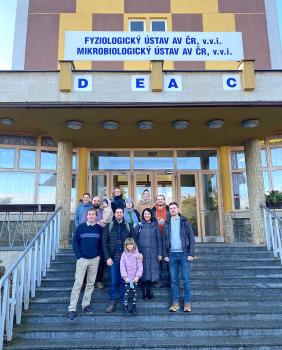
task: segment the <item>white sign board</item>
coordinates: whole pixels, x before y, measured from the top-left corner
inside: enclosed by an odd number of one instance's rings
[[[234,75],[230,74],[232,75],[223,75],[223,89],[226,91],[237,91],[241,90],[241,88],[240,75]]]
[[[242,36],[240,32],[95,32],[73,31],[65,31],[65,43],[64,60],[89,61],[95,61],[154,60],[189,61],[240,61],[244,57],[243,53]]]

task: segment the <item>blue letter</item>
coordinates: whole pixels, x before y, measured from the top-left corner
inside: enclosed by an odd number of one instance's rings
[[[145,88],[144,83],[144,79],[142,78],[137,78],[136,81],[136,88]]]
[[[86,88],[88,85],[88,81],[89,80],[85,79],[80,78],[79,80],[78,78],[78,88]]]
[[[231,88],[233,88],[237,86],[237,83],[235,78],[228,78],[226,82],[227,86]]]
[[[175,79],[171,79],[169,83],[168,88],[172,88],[173,87],[177,89],[178,89],[178,86]]]

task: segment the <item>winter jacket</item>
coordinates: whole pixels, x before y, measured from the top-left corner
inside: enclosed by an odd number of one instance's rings
[[[147,201],[146,201],[143,199],[141,199],[138,203],[136,207],[136,208],[139,212],[141,216],[142,214],[144,209],[148,208],[152,208],[154,204],[153,203],[151,199],[150,199]]]
[[[191,224],[190,223],[183,215],[179,214],[180,218],[180,235],[182,246],[182,248],[184,252],[187,256],[194,256],[194,248],[195,240]],[[170,252],[171,242],[170,243],[171,223],[171,219],[167,220],[164,227],[163,238],[163,255],[164,257],[168,257]]]
[[[123,252],[120,262],[120,272],[123,279],[127,278],[131,281],[133,281],[137,276],[139,279],[142,275],[143,271],[143,267],[142,260],[138,251],[139,250],[136,250],[132,252]]]
[[[137,244],[139,252],[143,254],[143,274],[142,279],[146,281],[155,281],[159,280],[159,265],[158,256],[162,256],[162,237],[158,225],[156,221],[150,223],[143,221],[139,228],[136,228],[136,236]]]
[[[114,196],[111,201],[111,205],[113,212],[114,214],[116,209],[117,208],[123,208],[121,209],[125,208],[125,200],[122,196],[122,195],[120,196]]]
[[[75,214],[74,220],[75,224],[75,227],[78,227],[79,224],[84,223],[86,222],[87,218],[86,219],[87,213],[87,212],[90,208],[94,208],[93,207],[91,203],[86,204],[82,203],[80,203],[76,209]]]
[[[106,225],[103,231],[102,240],[102,245],[104,256],[106,260],[110,258],[114,259],[116,248],[117,241],[118,235],[117,226],[118,222],[114,219],[112,228],[110,232],[109,231],[110,223]],[[128,225],[130,230],[128,232],[127,226],[123,219],[122,226],[122,233],[121,231],[122,239],[122,245],[123,245],[126,238],[133,237],[134,239],[135,233],[135,232],[131,224]]]

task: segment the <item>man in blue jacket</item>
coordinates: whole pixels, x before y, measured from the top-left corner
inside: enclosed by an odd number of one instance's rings
[[[87,280],[82,302],[82,308],[86,314],[92,313],[92,309],[90,305],[92,293],[94,289],[94,285],[96,277],[101,254],[101,245],[102,227],[96,223],[96,210],[92,208],[88,210],[86,215],[87,221],[79,225],[76,230],[73,240],[73,249],[77,260],[76,267],[75,280],[71,295],[70,301],[68,318],[70,321],[74,321],[76,317],[76,308],[84,277],[87,271]]]
[[[92,205],[90,201],[90,194],[88,193],[84,193],[82,198],[82,202],[77,206],[74,219],[75,227],[78,227],[79,224],[87,222],[86,221],[86,216],[88,209],[92,208]]]
[[[169,203],[169,210],[171,217],[166,222],[164,227],[163,242],[165,261],[169,262],[169,266],[171,281],[171,293],[172,303],[169,309],[170,312],[175,312],[180,308],[179,301],[179,270],[181,270],[182,280],[183,278],[184,296],[184,312],[191,312],[191,285],[189,273],[189,264],[194,258],[194,245],[195,241],[192,227],[188,220],[182,215],[179,212],[178,204],[175,202]]]

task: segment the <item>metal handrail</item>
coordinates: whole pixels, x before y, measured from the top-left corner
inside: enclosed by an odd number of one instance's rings
[[[274,257],[277,258],[279,257],[282,265],[282,245],[281,240],[282,242],[282,219],[274,212],[265,206],[266,205],[261,205],[262,210],[263,208],[264,218],[264,224],[267,248],[269,251],[273,250]]]
[[[55,256],[59,249],[59,243],[60,239],[59,234],[61,208],[58,208],[42,228],[38,232],[25,249],[23,253],[14,264],[0,280],[0,350],[3,349],[4,334],[6,334],[6,340],[11,342],[13,334],[14,318],[15,317],[16,324],[21,324],[22,306],[26,311],[29,307],[29,299],[35,297],[36,286],[41,287],[41,279],[46,276],[46,271],[50,266],[51,260],[55,260]]]

